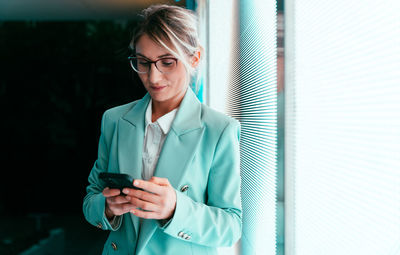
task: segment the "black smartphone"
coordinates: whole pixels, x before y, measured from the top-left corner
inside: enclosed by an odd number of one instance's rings
[[[127,174],[103,172],[99,174],[99,179],[100,179],[102,183],[104,188],[107,187],[111,189],[118,189],[121,191],[121,195],[125,195],[122,192],[123,188],[130,188],[139,190],[143,190],[143,189],[133,186],[133,181],[134,181],[133,177]]]

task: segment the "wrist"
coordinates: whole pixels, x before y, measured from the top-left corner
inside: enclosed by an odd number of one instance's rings
[[[105,210],[105,214],[108,220],[112,219],[115,215],[114,214],[109,208],[106,204]]]
[[[170,221],[171,217],[172,219],[175,213],[175,209],[176,209],[175,207],[172,211],[164,220],[168,221],[169,219]]]

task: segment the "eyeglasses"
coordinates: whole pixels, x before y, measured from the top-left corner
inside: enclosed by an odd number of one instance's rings
[[[179,59],[167,57],[168,58],[162,58],[155,61],[150,61],[143,57],[129,56],[128,59],[133,70],[140,74],[143,74],[151,72],[150,71],[151,64],[154,63],[156,67],[161,73],[166,74],[170,73],[174,71],[177,65],[177,60]]]

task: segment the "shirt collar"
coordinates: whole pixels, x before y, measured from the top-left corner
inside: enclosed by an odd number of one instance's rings
[[[152,99],[150,99],[149,103],[146,110],[145,119],[145,124],[146,126],[152,123],[157,123],[160,127],[164,134],[167,134],[169,131],[171,127],[173,121],[176,115],[177,111],[179,107],[171,111],[164,115],[159,118],[154,122],[151,121],[152,115]]]

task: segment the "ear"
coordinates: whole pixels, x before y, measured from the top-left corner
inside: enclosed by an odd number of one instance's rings
[[[191,65],[193,68],[197,68],[200,63],[203,52],[203,48],[200,46],[198,50],[197,49],[191,58]]]

